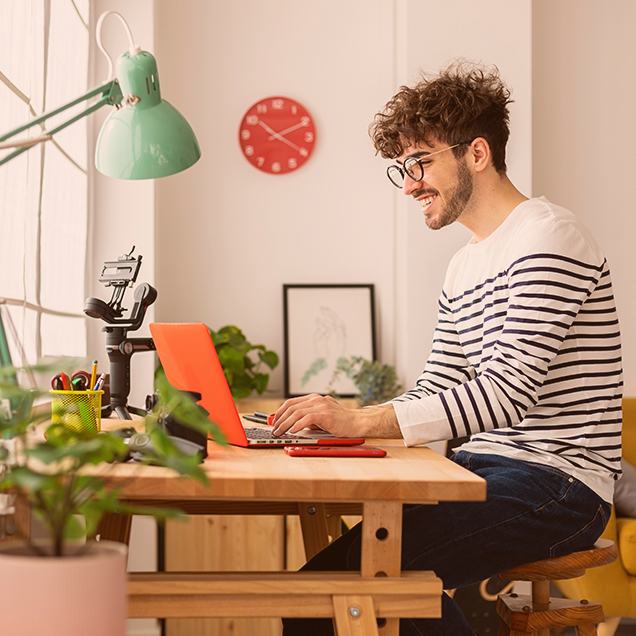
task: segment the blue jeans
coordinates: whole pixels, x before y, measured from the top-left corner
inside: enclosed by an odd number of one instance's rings
[[[570,553],[591,546],[600,535],[609,520],[611,506],[586,486],[558,469],[495,455],[486,455],[459,451],[451,459],[487,481],[487,500],[483,502],[443,502],[436,505],[404,506],[402,541],[402,570],[433,570],[443,582],[444,589],[452,589],[479,582],[518,565]],[[443,594],[441,619],[400,619],[400,636],[466,636],[474,634],[459,608],[451,598]],[[361,528],[358,524],[310,560],[301,570],[360,570]],[[331,619],[283,619],[284,636],[328,636],[334,633]]]

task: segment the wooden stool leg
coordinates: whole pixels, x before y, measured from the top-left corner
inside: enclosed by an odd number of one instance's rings
[[[595,623],[586,623],[575,627],[575,631],[578,636],[597,636],[597,631]]]
[[[613,636],[617,630],[619,626],[621,621],[621,617],[606,617],[605,622],[599,624],[597,627],[598,636]]]
[[[336,631],[337,636],[378,636],[378,630],[371,596],[359,596],[349,595],[347,596],[334,596],[333,600]]]
[[[549,593],[550,593],[550,581],[532,581],[532,591],[533,609],[543,611],[549,609],[550,599]]]
[[[532,581],[532,592],[533,610],[538,611],[542,611],[549,610],[550,606],[550,593],[549,589],[550,585],[550,581]],[[550,629],[543,629],[536,632],[537,636],[550,636]]]

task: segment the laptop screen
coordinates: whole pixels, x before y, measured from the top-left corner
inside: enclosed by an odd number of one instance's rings
[[[176,388],[180,390],[198,392],[203,396],[199,404],[208,411],[210,420],[220,426],[230,444],[247,447],[247,439],[228,384],[207,326],[202,323],[154,323],[149,326],[156,349],[168,381]]]

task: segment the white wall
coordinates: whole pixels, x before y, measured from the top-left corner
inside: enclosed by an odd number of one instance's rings
[[[283,283],[375,283],[381,361],[395,363],[404,382],[409,386],[420,372],[429,349],[441,279],[450,255],[469,238],[455,227],[433,235],[385,178],[386,161],[376,157],[367,133],[368,125],[401,83],[415,79],[418,69],[434,70],[457,55],[499,64],[520,102],[514,112],[515,135],[511,145],[510,169],[522,189],[530,190],[530,0],[520,2],[455,0],[442,3],[400,0],[297,1],[285,0],[219,2],[185,0],[175,12],[173,2],[156,0],[156,48],[163,92],[187,116],[197,133],[203,154],[198,164],[184,174],[156,182],[158,320],[203,321],[215,328],[234,322],[251,338],[283,353],[282,290]],[[286,95],[304,103],[317,121],[317,145],[310,162],[293,174],[272,176],[257,171],[241,156],[237,128],[245,111],[258,99],[275,94]],[[281,368],[273,376],[270,387],[282,393]]]
[[[583,219],[604,249],[611,268],[622,334],[625,377],[625,395],[634,396],[636,392],[636,299],[634,292],[634,238],[636,227],[636,200],[633,193],[633,182],[636,165],[634,150],[636,146],[636,88],[633,81],[636,46],[633,27],[636,23],[636,4],[631,0],[559,0],[533,0],[534,164],[534,191],[570,208]]]
[[[125,181],[107,177],[93,169],[91,173],[91,186],[92,212],[90,220],[91,246],[89,251],[88,294],[109,301],[112,288],[106,288],[98,280],[104,262],[114,260],[136,245],[135,255],[144,255],[138,281],[154,284],[155,274],[154,216],[155,212],[154,181]],[[104,11],[119,11],[129,24],[136,42],[145,50],[154,51],[153,0],[147,0],[91,0],[93,75],[90,85],[95,86],[107,79],[107,60],[95,45],[94,31],[97,20]],[[130,571],[155,571],[157,563],[156,523],[154,518],[135,516],[133,520],[128,563]],[[137,353],[131,358],[131,390],[128,404],[143,407],[146,394],[152,393],[155,354]],[[102,42],[114,61],[129,46],[124,28],[117,17],[109,16],[103,23]],[[89,359],[98,359],[101,369],[108,370],[108,360],[105,349],[105,335],[101,331],[104,321],[87,318]],[[159,636],[160,630],[156,619],[127,619],[127,632],[128,636]],[[104,107],[88,120],[93,130],[92,158],[97,135],[110,109]],[[129,333],[131,337],[149,336],[148,323],[153,319],[154,307],[150,307],[145,324],[139,331]],[[127,290],[124,306],[130,310],[133,304],[133,291]]]
[[[507,165],[510,178],[523,193],[529,195],[532,181],[531,166],[531,0],[483,0],[479,2],[468,0],[446,0],[442,2],[412,0],[399,3],[397,39],[399,83],[411,85],[419,80],[422,72],[432,74],[459,58],[496,66],[513,92],[514,102],[511,106],[511,136],[507,153]],[[448,262],[453,254],[471,238],[464,226],[455,225],[440,231],[431,231],[426,227],[418,204],[398,194],[397,200],[398,246],[396,276],[398,283],[397,363],[409,388],[422,369],[429,352],[437,317],[437,302]]]
[[[378,107],[391,95],[393,87],[393,2],[382,0],[322,0],[318,2],[286,0],[216,2],[185,0],[175,12],[173,3],[161,0],[156,3],[156,45],[162,91],[186,116],[197,133],[202,151],[201,161],[186,173],[157,182],[157,319],[164,321],[203,321],[215,328],[236,323],[253,342],[263,342],[283,356],[282,283],[375,283],[377,296],[380,350],[384,359],[392,359],[393,307],[393,191],[384,176],[384,162],[375,157],[366,129]],[[289,96],[301,102],[316,120],[317,140],[313,156],[299,171],[283,175],[271,175],[258,171],[241,156],[237,129],[246,110],[258,100],[271,95]],[[282,369],[277,369],[269,386],[282,395]]]
[[[560,0],[481,0],[370,0],[237,0],[231,3],[218,0],[137,0],[95,0],[95,6],[121,6],[136,35],[151,28],[154,7],[155,45],[163,94],[193,123],[204,155],[193,169],[156,182],[155,206],[151,184],[119,183],[97,176],[94,266],[127,250],[134,241],[145,260],[141,279],[155,281],[160,295],[155,310],[158,320],[201,320],[217,328],[230,322],[241,326],[253,341],[265,343],[282,354],[282,284],[294,282],[371,282],[376,283],[381,360],[396,363],[403,381],[409,385],[421,369],[435,321],[437,295],[449,256],[469,238],[461,226],[433,233],[426,228],[416,208],[384,180],[385,161],[375,156],[366,132],[369,122],[400,84],[416,81],[419,69],[434,71],[457,56],[496,64],[513,89],[512,132],[507,161],[512,179],[525,194],[543,194],[573,209],[589,225],[610,257],[624,336],[627,394],[636,391],[635,337],[629,325],[636,308],[631,292],[630,230],[634,224],[628,189],[634,131],[630,109],[635,92],[629,80],[635,45],[630,30],[636,9],[632,0]],[[257,171],[241,156],[237,138],[239,122],[249,105],[276,92],[303,102],[317,121],[318,141],[311,160],[295,174],[272,176]],[[269,386],[282,393],[282,372],[279,368]],[[93,337],[94,349],[101,352],[102,334]],[[133,358],[133,372],[140,366],[145,353]],[[156,245],[156,280],[150,262]],[[150,239],[155,207],[156,241]],[[105,291],[95,282],[95,296]],[[125,220],[115,225],[113,214]]]
[[[98,281],[104,262],[116,260],[119,256],[130,252],[132,245],[136,246],[134,254],[143,256],[138,282],[155,283],[155,250],[154,233],[155,213],[154,180],[130,181],[109,178],[92,169],[91,182],[92,213],[90,227],[92,247],[89,251],[88,294],[106,301],[110,299],[112,291]],[[118,11],[129,24],[136,43],[145,50],[154,52],[153,0],[91,0],[93,75],[91,86],[95,86],[107,80],[107,60],[95,45],[95,23],[104,11]],[[142,408],[146,394],[152,393],[155,353],[135,353],[131,359],[131,390],[128,403]],[[129,48],[126,32],[120,20],[111,14],[103,22],[102,43],[114,61]],[[99,361],[100,371],[109,369],[105,346],[105,335],[101,331],[106,322],[88,318],[88,357]],[[93,145],[90,156],[94,154],[94,143],[104,121],[110,112],[110,108],[103,108],[88,120],[93,130]],[[148,325],[154,317],[154,307],[150,306],[144,326],[140,330],[129,333],[130,337],[149,337]],[[127,290],[123,306],[129,310],[133,307],[133,290]]]

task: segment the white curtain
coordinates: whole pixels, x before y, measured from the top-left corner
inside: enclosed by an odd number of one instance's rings
[[[0,167],[0,295],[16,329],[27,360],[21,359],[18,345],[9,338],[14,364],[31,363],[45,355],[85,356],[86,350],[86,321],[82,310],[86,293],[85,274],[88,208],[87,147],[87,119],[81,119],[56,135],[54,140],[34,147]],[[0,135],[5,133],[87,92],[89,50],[89,0],[1,0],[0,8]],[[44,123],[44,127],[49,129],[86,107],[82,104]],[[33,130],[18,134],[16,138],[40,135],[43,128],[35,126]],[[0,151],[0,159],[12,151]]]

